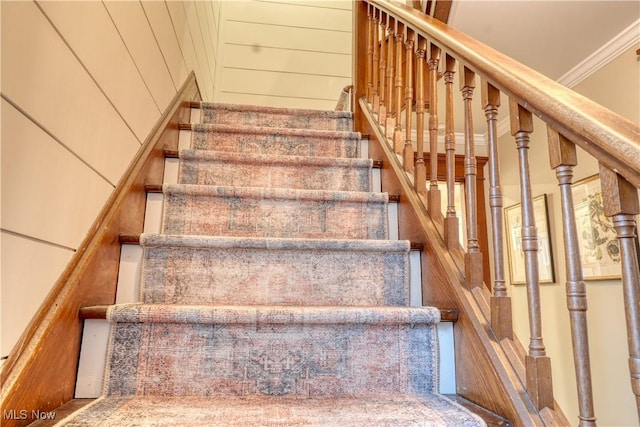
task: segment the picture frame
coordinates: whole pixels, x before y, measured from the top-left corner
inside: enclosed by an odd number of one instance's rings
[[[572,192],[580,257],[584,280],[596,280],[619,279],[621,275],[621,263],[620,248],[616,233],[611,219],[605,216],[603,205],[599,175],[593,175],[577,182],[572,185]]]
[[[521,204],[519,203],[504,209],[504,213],[506,232],[507,249],[509,264],[510,283],[514,285],[526,284],[525,264],[524,255],[521,243],[522,236],[521,233],[522,221]],[[536,226],[538,233],[538,242],[539,250],[538,254],[539,280],[540,283],[555,283],[555,276],[552,247],[549,230],[549,218],[548,211],[547,194],[543,194],[533,199],[533,204]]]

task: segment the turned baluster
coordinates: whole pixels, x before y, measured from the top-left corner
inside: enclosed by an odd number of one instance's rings
[[[414,153],[411,136],[412,122],[413,87],[413,73],[414,51],[414,43],[415,35],[414,31],[407,27],[407,31],[405,44],[406,54],[406,76],[405,99],[405,142],[403,150],[403,162],[404,170],[410,173],[414,171]]]
[[[467,236],[467,251],[465,255],[465,273],[466,279],[470,286],[475,287],[483,286],[483,261],[478,240],[477,186],[477,164],[476,160],[472,111],[472,99],[475,86],[475,73],[464,66],[460,75],[460,89],[463,95],[465,119],[464,127],[465,133],[465,156],[464,160],[465,182],[465,202],[467,218],[466,224]]]
[[[394,34],[395,20],[389,16],[387,20],[387,30],[388,34],[387,45],[387,62],[386,75],[387,79],[386,86],[386,92],[385,96],[387,108],[387,114],[386,121],[381,123],[385,126],[385,133],[388,138],[392,139],[395,128],[395,116],[396,112],[394,108],[394,98],[393,94],[394,90],[395,60],[393,48],[395,44],[395,36]]]
[[[379,97],[379,60],[380,62],[379,47],[380,43],[379,34],[380,11],[374,8],[373,13],[373,26],[372,30],[373,36],[373,52],[372,75],[373,97],[373,101],[372,108],[374,113],[379,113],[379,106],[380,102]]]
[[[540,410],[546,407],[553,408],[554,404],[551,377],[551,365],[542,338],[542,330],[538,260],[538,240],[535,222],[528,156],[528,152],[530,141],[530,134],[533,130],[533,121],[531,113],[511,99],[510,108],[511,132],[515,139],[518,151],[521,199],[522,228],[521,233],[524,256],[525,272],[529,317],[530,337],[527,356],[525,358],[527,390],[536,407]]]
[[[640,420],[640,273],[637,228],[635,218],[640,212],[640,206],[637,189],[625,179],[604,165],[600,164],[600,173],[604,210],[604,214],[612,218],[614,228],[617,234],[620,250],[622,270],[622,282],[629,352],[629,366],[632,390],[635,396],[639,422]]]
[[[441,51],[437,46],[432,43],[430,45],[430,55],[428,63],[429,71],[429,132],[430,154],[430,176],[429,199],[429,211],[432,218],[438,218],[442,216],[441,211],[441,200],[440,191],[438,187],[438,118],[437,81],[438,79],[437,72],[439,64]]]
[[[447,198],[447,203],[446,216],[444,220],[444,239],[448,248],[453,250],[459,247],[459,234],[458,227],[459,225],[455,207],[455,144],[454,121],[454,99],[453,88],[454,78],[457,62],[453,57],[447,54],[445,57],[445,69],[444,76],[446,101],[445,122],[445,133],[444,138],[445,142],[446,162]]]
[[[402,123],[401,119],[402,105],[402,88],[403,84],[402,67],[402,50],[404,26],[401,22],[396,21],[395,35],[396,51],[396,68],[395,81],[395,129],[393,137],[394,143],[394,152],[398,154],[402,154],[403,148]]]
[[[373,49],[374,38],[373,33],[375,24],[374,23],[374,13],[373,6],[367,4],[367,14],[368,18],[367,23],[367,67],[366,71],[367,75],[367,100],[369,104],[373,104],[373,68],[374,66]]]
[[[379,100],[378,123],[382,126],[386,125],[387,109],[385,104],[386,98],[386,72],[387,50],[387,46],[386,23],[389,18],[387,14],[381,12],[380,23],[381,38],[380,45],[379,79]]]
[[[567,306],[569,313],[576,380],[577,386],[580,427],[596,426],[596,419],[594,413],[587,321],[587,300],[586,285],[583,278],[577,229],[576,225],[573,198],[571,187],[573,178],[573,169],[577,164],[576,146],[549,125],[547,129],[548,137],[550,164],[551,168],[555,169],[561,193],[562,217],[563,224],[566,272],[566,286]]]
[[[414,173],[414,187],[419,194],[426,196],[426,168],[424,162],[424,114],[425,110],[424,99],[424,74],[426,47],[427,41],[422,36],[418,35],[418,42],[416,54],[417,58],[416,65],[416,120],[417,142],[417,149]]]
[[[500,91],[488,82],[483,81],[481,93],[482,97],[482,103],[487,122],[489,154],[489,197],[493,234],[494,270],[494,281],[491,302],[491,324],[498,339],[513,338],[511,304],[505,284],[503,224],[503,202],[500,181],[499,159],[497,137],[497,117],[500,104]]]

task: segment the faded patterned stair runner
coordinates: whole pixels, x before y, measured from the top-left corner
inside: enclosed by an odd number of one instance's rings
[[[370,192],[372,161],[359,158],[360,135],[351,131],[351,115],[346,113],[203,104],[203,124],[193,125],[191,149],[180,151],[179,184],[165,185],[162,233],[142,235],[143,256],[140,303],[112,306],[106,315],[112,325],[102,397],[61,422],[69,426],[407,426],[481,426],[483,421],[438,393],[438,350],[436,326],[440,316],[436,308],[409,308],[409,243],[387,240],[387,194]]]

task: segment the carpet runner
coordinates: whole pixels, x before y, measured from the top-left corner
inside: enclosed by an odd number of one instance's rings
[[[430,307],[409,307],[409,242],[388,240],[387,194],[370,192],[372,161],[359,159],[360,135],[351,131],[351,113],[213,104],[202,104],[203,123],[192,125],[192,148],[180,151],[179,183],[163,186],[164,202],[161,234],[143,234],[139,240],[143,250],[139,303],[113,305],[106,315],[112,325],[103,385],[103,396],[60,422],[67,426],[441,426],[484,426],[484,421],[438,393],[438,310]]]

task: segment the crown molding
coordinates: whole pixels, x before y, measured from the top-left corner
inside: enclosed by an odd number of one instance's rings
[[[638,19],[609,41],[589,56],[558,79],[558,82],[570,88],[572,88],[592,74],[612,61],[624,52],[640,41],[640,19]]]
[[[574,87],[595,72],[605,66],[634,45],[640,41],[640,19],[638,19],[566,73],[558,79],[558,82],[570,88]],[[497,123],[497,133],[498,137],[502,136],[510,131],[510,127],[509,118],[504,118]]]

